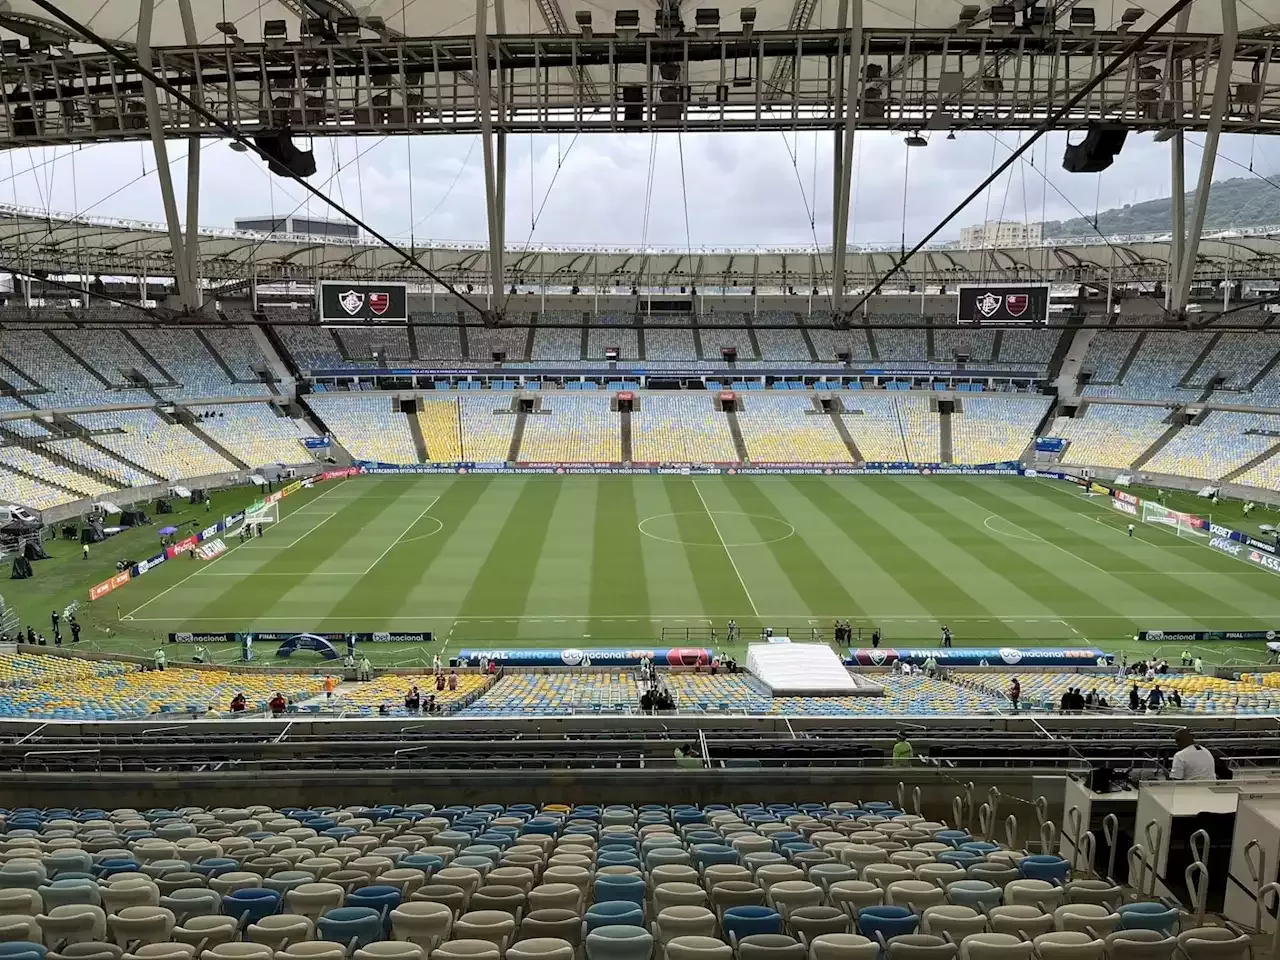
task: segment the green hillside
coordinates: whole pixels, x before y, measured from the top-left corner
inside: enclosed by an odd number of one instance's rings
[[[1205,223],[1206,231],[1280,224],[1280,178],[1269,183],[1257,176],[1216,181],[1211,188]],[[1158,233],[1170,232],[1172,227],[1172,198],[1160,198],[1104,211],[1099,214],[1097,228],[1105,235]],[[1089,219],[1075,218],[1064,221],[1046,221],[1042,234],[1047,238],[1091,236],[1097,232]],[[1194,201],[1194,191],[1185,194],[1188,211]]]

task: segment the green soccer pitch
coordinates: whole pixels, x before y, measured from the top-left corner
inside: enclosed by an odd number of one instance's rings
[[[1124,530],[1130,518],[1071,485],[1044,480],[966,476],[784,477],[440,476],[362,477],[326,483],[282,500],[280,522],[247,544],[228,537],[229,551],[211,563],[179,557],[92,605],[83,600],[88,585],[104,578],[107,555],[145,556],[154,546],[154,530],[132,531],[96,547],[87,571],[74,544],[54,544],[55,559],[37,565],[37,578],[7,591],[26,621],[47,630],[50,608],[80,597],[87,647],[146,655],[171,631],[433,631],[435,643],[364,646],[378,665],[406,664],[470,647],[634,645],[705,645],[712,626],[724,651],[725,623],[733,617],[748,640],[766,626],[801,640],[845,617],[868,638],[879,625],[887,645],[936,644],[941,624],[950,624],[958,645],[1083,645],[1143,653],[1130,639],[1137,629],[1254,629],[1274,627],[1280,616],[1280,578],[1159,527],[1140,525],[1131,539]],[[1212,661],[1264,659],[1262,644],[1204,647]],[[221,494],[213,515],[235,508],[237,494]],[[208,523],[203,508],[189,508],[180,522]],[[232,662],[237,651],[229,644],[214,649],[217,661]],[[314,666],[314,655],[298,654],[291,663]],[[185,658],[189,650],[169,646],[170,656]],[[267,663],[274,651],[254,650]]]

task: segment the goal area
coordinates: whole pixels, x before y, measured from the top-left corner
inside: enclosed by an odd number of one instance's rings
[[[277,501],[246,511],[244,522],[244,528],[249,536],[261,536],[268,525],[278,522],[279,518],[279,503]]]
[[[1179,537],[1206,539],[1209,535],[1205,519],[1189,513],[1172,510],[1159,504],[1144,500],[1142,504],[1142,513],[1141,518],[1144,523],[1162,525],[1172,530]]]

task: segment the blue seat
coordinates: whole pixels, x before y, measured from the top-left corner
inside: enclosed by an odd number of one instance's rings
[[[642,906],[632,901],[606,901],[592,904],[587,910],[585,916],[585,924],[588,931],[603,927],[620,925],[644,927],[644,911]]]
[[[377,910],[383,919],[384,930],[390,931],[390,912],[401,905],[402,899],[402,890],[397,886],[376,884],[353,890],[345,899],[345,907],[365,907]]]
[[[0,957],[4,960],[44,960],[48,949],[44,945],[26,941],[10,941],[0,943]]]
[[[278,891],[260,888],[243,888],[222,897],[222,909],[224,914],[240,919],[242,928],[267,916],[277,913],[280,908],[281,896]]]
[[[138,862],[130,858],[109,858],[94,866],[92,871],[101,879],[106,879],[118,873],[137,872],[140,868]]]
[[[379,912],[369,907],[349,907],[346,906],[330,910],[319,918],[317,925],[318,939],[350,945],[354,942],[356,949],[383,938],[383,919]]]
[[[239,862],[229,858],[208,858],[195,862],[192,866],[192,871],[201,875],[207,879],[239,870]]]
[[[934,840],[938,842],[945,843],[958,848],[960,845],[972,841],[971,835],[965,831],[957,830],[943,830],[937,832],[934,836]]]
[[[759,934],[775,934],[782,933],[782,919],[778,912],[768,907],[746,905],[730,907],[724,911],[722,926],[726,937],[733,936],[740,940],[744,937]]]
[[[958,850],[941,852],[937,857],[938,862],[952,864],[966,868],[985,859],[982,855],[970,851]]]
[[[633,866],[638,868],[642,866],[639,856],[634,851],[620,848],[610,848],[598,854],[597,861],[597,867],[612,866]]]
[[[598,903],[610,901],[626,901],[644,905],[647,888],[643,877],[632,875],[606,875],[598,876],[594,884],[594,900]]]
[[[862,935],[874,940],[880,935],[886,939],[915,933],[921,918],[906,907],[880,905],[865,907],[859,911],[857,919],[858,928]]]
[[[412,853],[400,859],[399,867],[404,868],[409,868],[421,870],[427,875],[428,880],[437,871],[445,866],[443,858],[434,854]]]
[[[1172,935],[1179,916],[1178,910],[1161,903],[1149,902],[1122,905],[1119,909],[1120,920],[1119,929],[1139,929],[1156,931],[1167,937]]]
[[[985,912],[991,908],[1000,905],[1003,897],[1002,889],[987,881],[970,879],[951,882],[946,888],[948,900],[955,905],[972,907],[980,912]]]
[[[1038,854],[1025,857],[1017,864],[1023,878],[1041,880],[1060,885],[1065,883],[1071,866],[1068,861],[1059,856],[1047,854]]]
[[[741,862],[738,852],[729,846],[717,843],[701,843],[692,847],[693,861],[695,866],[700,869],[713,864],[736,864]]]

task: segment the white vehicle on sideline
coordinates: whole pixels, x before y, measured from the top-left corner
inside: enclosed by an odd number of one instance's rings
[[[38,516],[25,508],[20,506],[10,505],[0,505],[0,524],[15,522],[38,525],[40,521]]]

